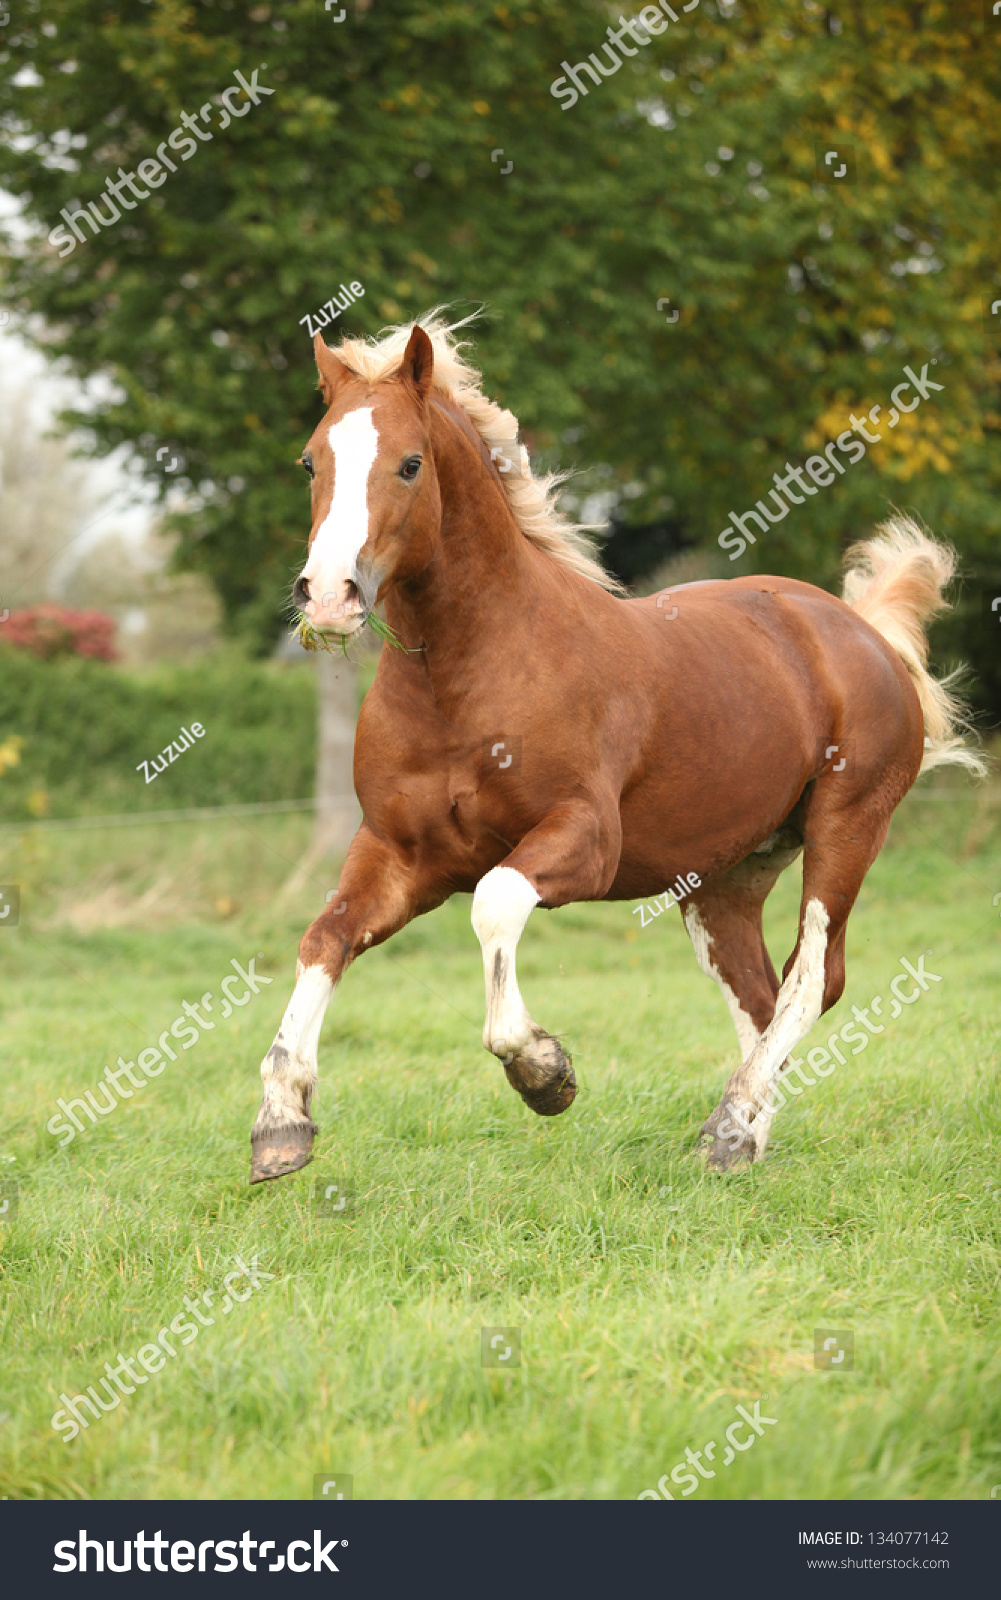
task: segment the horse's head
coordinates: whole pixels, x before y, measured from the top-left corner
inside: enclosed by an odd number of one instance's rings
[[[433,557],[441,519],[441,500],[430,448],[427,402],[433,375],[433,346],[424,329],[414,325],[397,376],[371,384],[350,370],[316,334],[314,344],[320,387],[327,410],[300,458],[311,479],[312,523],[307,561],[293,589],[294,601],[314,626],[347,636],[360,630],[377,600],[396,582],[418,575]]]

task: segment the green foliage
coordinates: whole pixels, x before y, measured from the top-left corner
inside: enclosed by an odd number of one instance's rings
[[[6,821],[39,814],[69,816],[304,798],[313,792],[315,744],[315,682],[308,666],[252,662],[234,649],[197,664],[164,666],[134,674],[78,658],[41,662],[24,652],[4,648],[0,652],[0,731],[23,737],[20,763],[5,772],[0,790],[0,815]],[[157,755],[196,721],[206,732],[148,785],[138,763]]]
[[[308,839],[308,818],[121,830],[109,860],[107,836],[50,834],[44,861],[0,839],[0,880],[24,882],[21,928],[1,933],[4,1071],[0,1091],[6,1175],[20,1175],[19,1213],[2,1235],[0,1412],[6,1412],[0,1491],[14,1498],[308,1498],[317,1471],[353,1472],[357,1498],[633,1498],[765,1393],[777,1426],[698,1491],[696,1499],[985,1499],[1001,1477],[997,1012],[1001,960],[991,888],[1001,882],[998,812],[906,800],[848,927],[848,991],[806,1044],[816,1046],[931,943],[941,981],[837,1071],[778,1113],[766,1162],[723,1180],[704,1173],[689,1153],[738,1051],[721,996],[699,971],[677,916],[663,916],[642,933],[626,905],[572,907],[531,919],[520,946],[519,977],[531,1012],[572,1046],[582,1093],[562,1118],[534,1118],[481,1047],[482,965],[462,896],[351,966],[323,1026],[316,1162],[288,1180],[247,1189],[248,1131],[260,1100],[258,1069],[292,989],[297,937],[331,880],[283,905],[276,892]],[[119,1108],[61,1150],[43,1128],[57,1100],[91,1089],[120,1051],[128,1061],[239,959],[275,981]],[[275,1278],[208,1328],[155,1378],[67,1446],[49,1425],[62,1391],[76,1395],[118,1357],[153,1339],[189,1296],[219,1286],[237,1250]],[[800,881],[792,870],[770,900],[767,932],[778,966],[792,945]],[[481,1326],[520,1326],[523,1366],[509,1375],[480,1368]],[[854,1328],[855,1371],[823,1374],[813,1369],[814,1328]],[[109,881],[132,902],[131,924],[70,931]],[[331,1182],[354,1191],[355,1209],[340,1219],[318,1217],[313,1197]],[[152,913],[148,897],[164,875],[185,900]],[[241,902],[226,921],[201,909],[223,895]]]
[[[735,564],[833,581],[841,547],[899,502],[958,544],[970,569],[988,563],[1000,533],[997,386],[1001,364],[985,338],[984,305],[998,295],[999,54],[979,4],[875,0],[831,14],[815,0],[741,0],[724,16],[706,0],[567,111],[549,91],[562,66],[599,50],[615,10],[597,2],[379,0],[336,26],[316,0],[243,8],[218,0],[62,0],[57,10],[22,0],[0,50],[0,107],[8,133],[0,175],[43,231],[9,266],[9,290],[20,307],[45,315],[47,347],[84,373],[111,370],[122,387],[96,427],[100,449],[145,435],[181,443],[204,503],[180,520],[183,560],[214,578],[232,623],[258,642],[275,632],[308,527],[306,488],[293,462],[318,415],[310,343],[300,322],[343,281],[361,280],[366,293],[346,314],[352,332],[368,333],[445,300],[488,304],[476,340],[489,391],[517,413],[533,447],[548,459],[609,464],[619,485],[634,484],[633,520],[672,514],[690,536],[714,546],[729,511],[752,507],[787,460],[796,463],[892,392],[905,366],[932,361],[944,388],[831,486],[794,511]],[[150,155],[185,110],[195,111],[263,61],[273,96],[211,139],[163,188],[62,262],[43,239],[70,198],[97,196],[106,175]],[[857,183],[818,182],[816,150],[832,142],[855,146]],[[978,660],[993,659],[994,635],[981,623],[972,642]],[[681,318],[669,326],[656,302],[667,295]],[[14,74],[30,63],[41,82],[13,84]],[[503,177],[496,148],[515,166]]]

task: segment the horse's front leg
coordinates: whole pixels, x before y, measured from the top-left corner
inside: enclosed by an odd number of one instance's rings
[[[413,873],[399,849],[374,835],[364,823],[352,842],[340,878],[340,883],[326,910],[309,927],[300,942],[295,989],[273,1043],[262,1063],[263,1097],[251,1135],[251,1184],[279,1177],[305,1166],[311,1159],[316,1130],[309,1111],[318,1073],[318,1041],[325,1010],[345,968],[358,954],[384,941],[411,919],[417,909]]]
[[[473,897],[472,924],[482,947],[486,998],[483,1045],[501,1060],[508,1080],[531,1109],[542,1115],[556,1115],[568,1108],[577,1094],[577,1085],[570,1058],[558,1040],[533,1021],[520,994],[515,969],[515,952],[530,912],[538,905],[548,908],[572,902],[597,898],[606,892],[614,877],[622,838],[617,809],[610,806],[604,811],[575,804],[550,815],[521,841],[514,851],[480,880]]]

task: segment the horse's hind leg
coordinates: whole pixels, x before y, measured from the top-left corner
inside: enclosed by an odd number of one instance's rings
[[[723,1170],[735,1162],[751,1162],[765,1151],[773,1111],[772,1096],[789,1055],[819,1019],[842,995],[845,980],[844,953],[845,925],[863,880],[883,842],[895,800],[883,788],[852,795],[831,778],[813,786],[804,808],[804,878],[797,943],[787,962],[771,1020],[745,1060],[728,1081],[722,1099],[700,1132],[710,1143],[709,1164]]]
[[[719,985],[737,1031],[742,1056],[745,1060],[772,1018],[780,985],[764,941],[761,908],[781,872],[794,860],[801,846],[791,838],[780,842],[777,835],[768,842],[769,850],[757,852],[726,873],[705,883],[682,906],[682,916],[701,970]]]
[[[781,873],[798,855],[802,844],[796,827],[787,823],[749,857],[728,872],[704,883],[680,909],[701,970],[719,986],[737,1031],[742,1062],[746,1062],[773,1016],[780,985],[763,938],[762,906]]]

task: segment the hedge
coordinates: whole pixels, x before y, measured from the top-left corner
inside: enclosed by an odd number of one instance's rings
[[[305,798],[313,794],[315,751],[315,683],[311,664],[252,661],[225,651],[194,664],[172,664],[135,672],[76,657],[42,661],[23,651],[0,647],[0,742],[16,734],[23,739],[20,761],[0,776],[0,818],[10,822],[44,814],[57,817]],[[139,765],[160,753],[196,721],[206,732],[148,783]]]

